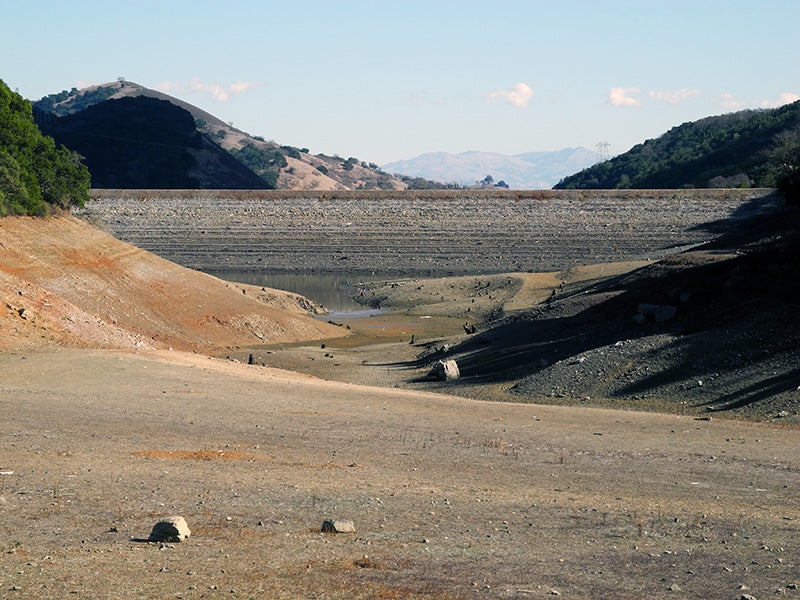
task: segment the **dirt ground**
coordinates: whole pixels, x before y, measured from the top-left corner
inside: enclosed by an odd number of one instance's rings
[[[1,457],[0,588],[8,598],[125,598],[164,597],[187,598],[520,598],[560,596],[574,598],[738,598],[745,592],[761,599],[779,590],[797,596],[800,508],[796,431],[752,423],[622,411],[485,402],[434,394],[356,386],[178,352],[59,349],[0,355]],[[193,534],[186,542],[168,545],[144,542],[158,518],[175,514],[185,517]],[[322,521],[328,519],[352,519],[357,533],[321,534]]]
[[[799,596],[800,454],[796,428],[785,421],[758,423],[702,411],[686,414],[491,401],[501,387],[496,381],[475,388],[485,401],[456,396],[440,383],[438,394],[409,381],[420,369],[414,358],[443,344],[481,339],[463,331],[463,323],[482,325],[502,306],[519,307],[552,294],[554,285],[583,286],[604,275],[626,275],[634,265],[605,266],[555,274],[402,283],[385,291],[410,300],[403,311],[353,320],[305,315],[299,300],[193,273],[122,244],[70,217],[55,221],[0,220],[0,289],[5,306],[0,376],[0,598],[550,598],[722,598]],[[157,519],[183,515],[193,533],[185,542],[168,544],[146,542]],[[353,520],[356,533],[322,534],[325,519]],[[250,353],[270,366],[246,365]],[[566,314],[574,305],[555,303]]]

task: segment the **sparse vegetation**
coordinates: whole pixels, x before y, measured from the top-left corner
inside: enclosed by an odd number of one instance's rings
[[[280,150],[287,156],[296,159],[301,160],[301,151],[293,146],[284,145],[280,146]]]
[[[126,84],[124,80],[118,80],[116,84],[79,90],[75,88],[46,96],[35,103],[37,109],[60,116],[64,116],[76,113],[107,100]]]
[[[285,155],[279,150],[264,146],[260,147],[250,143],[239,149],[230,150],[231,154],[263,179],[271,189],[275,189],[278,181],[279,171],[288,165]]]

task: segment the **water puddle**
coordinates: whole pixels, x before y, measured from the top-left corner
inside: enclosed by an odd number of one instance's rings
[[[386,313],[384,310],[369,309],[355,301],[354,297],[366,290],[363,281],[377,281],[381,279],[380,275],[369,274],[303,273],[276,273],[245,271],[205,271],[211,275],[229,281],[288,291],[302,295],[325,307],[329,313],[326,318],[337,316],[354,318]]]

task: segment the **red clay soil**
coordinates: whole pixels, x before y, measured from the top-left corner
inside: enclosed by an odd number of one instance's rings
[[[226,282],[202,273],[183,268],[117,239],[75,217],[60,216],[46,219],[10,217],[0,220],[0,342],[0,349],[39,347],[49,345],[104,348],[169,348],[192,351],[212,352],[239,345],[315,339],[340,336],[343,330],[310,318],[308,301],[293,294]]]

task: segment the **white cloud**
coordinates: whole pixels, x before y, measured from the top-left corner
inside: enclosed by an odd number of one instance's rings
[[[743,108],[744,104],[736,99],[732,94],[728,93],[724,93],[720,95],[720,103],[722,107],[731,110],[737,110]]]
[[[760,104],[761,107],[766,108],[775,108],[800,100],[800,95],[790,92],[785,92],[780,94],[777,100],[763,100]]]
[[[232,95],[237,95],[243,93],[256,86],[255,82],[244,82],[240,81],[227,85],[222,85],[215,83],[208,83],[196,78],[189,83],[165,81],[156,85],[155,89],[165,92],[178,92],[189,91],[202,93],[210,95],[213,99],[222,102],[229,100]]]
[[[777,99],[765,99],[755,103],[751,102],[746,103],[738,100],[730,93],[721,94],[719,98],[719,102],[722,107],[728,110],[734,111],[756,106],[763,108],[775,108],[800,100],[800,95],[792,92],[784,92],[779,95]]]
[[[245,82],[237,81],[229,86],[230,93],[237,94],[244,93],[256,85],[254,82]]]
[[[640,93],[640,89],[637,87],[613,87],[609,92],[608,99],[611,104],[615,106],[637,107],[641,104],[639,99],[631,96],[631,94],[636,94]]]
[[[486,102],[490,103],[496,100],[503,100],[510,104],[519,108],[525,108],[530,102],[534,93],[531,87],[524,83],[520,82],[515,85],[510,89],[506,90],[501,89],[491,92],[486,98]]]
[[[682,103],[691,98],[700,94],[699,90],[683,88],[678,90],[670,91],[652,91],[648,92],[648,96],[652,99],[662,101],[668,104],[675,105]]]

